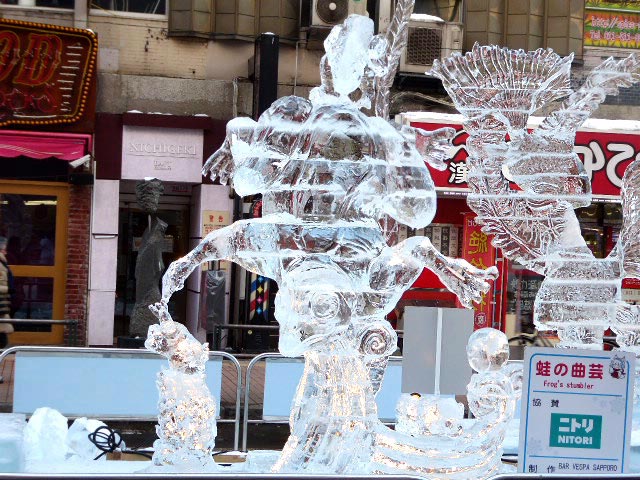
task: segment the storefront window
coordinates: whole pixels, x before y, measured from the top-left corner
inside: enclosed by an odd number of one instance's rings
[[[20,319],[53,319],[53,278],[23,277],[16,277],[15,282],[15,292],[12,298],[12,306],[14,310],[13,318]],[[20,324],[15,326],[15,331],[51,331],[51,325],[27,324]]]
[[[520,265],[512,263],[509,268],[508,277],[506,314],[507,330],[512,335],[518,333],[524,333],[531,334],[535,332],[535,327],[533,323],[533,316],[534,302],[536,295],[544,277],[531,271],[526,269]]]
[[[166,14],[166,0],[93,0],[91,4],[91,8],[95,9],[128,12],[138,13],[157,14],[163,15]]]
[[[38,195],[0,194],[2,226],[2,234],[8,239],[7,252],[7,260],[10,265],[37,265],[50,266],[54,263],[57,196]]]
[[[521,333],[534,333],[533,314],[534,301],[544,277],[514,262],[509,262],[506,313],[506,327],[508,335],[515,335]],[[587,245],[591,250],[596,258],[605,258],[611,253],[617,241],[622,224],[622,206],[618,203],[595,203],[590,206],[575,210],[581,226],[581,231]],[[623,283],[623,297],[625,292]]]
[[[74,0],[0,0],[0,4],[13,5],[25,6],[34,7],[46,7],[55,8],[74,9]]]
[[[69,201],[68,186],[51,182],[13,181],[0,181],[0,236],[8,238],[6,258],[13,274],[13,289],[10,312],[11,317],[20,320],[59,320],[64,318],[65,304],[66,259]],[[15,332],[10,335],[9,341],[13,344],[59,344],[63,342],[63,326],[44,323],[27,322],[14,324]]]

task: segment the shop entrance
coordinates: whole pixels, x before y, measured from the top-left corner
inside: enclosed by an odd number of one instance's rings
[[[114,333],[116,337],[129,335],[129,324],[135,303],[136,293],[136,283],[135,272],[138,250],[143,234],[149,223],[148,215],[139,209],[134,198],[122,198],[130,195],[121,195],[119,214],[119,230],[117,274],[115,316],[114,323]],[[161,203],[168,198],[161,198],[157,213],[158,218],[168,224],[165,234],[165,242],[162,255],[165,271],[172,262],[188,253],[189,225],[189,205],[177,203]],[[170,312],[174,320],[184,324],[186,320],[186,288],[174,294],[169,305]],[[189,196],[178,199],[188,202]]]
[[[14,276],[14,292],[12,296],[11,317],[17,319],[52,319],[59,320],[64,318],[65,290],[67,259],[67,230],[69,207],[69,190],[67,184],[40,182],[2,181],[0,183],[0,234],[8,239],[7,250],[7,260]],[[15,331],[9,338],[10,344],[63,344],[63,325],[28,324],[14,325]]]

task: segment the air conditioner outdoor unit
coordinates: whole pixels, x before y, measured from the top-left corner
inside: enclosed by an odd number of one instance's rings
[[[432,67],[434,59],[440,59],[456,52],[461,52],[462,46],[463,27],[461,23],[446,22],[440,18],[422,14],[413,14],[409,22],[408,41],[407,46],[400,59],[400,73],[414,73],[423,74]]]
[[[367,4],[366,0],[312,0],[311,27],[331,27],[344,21],[350,14],[357,14],[367,16],[367,12],[366,8]]]

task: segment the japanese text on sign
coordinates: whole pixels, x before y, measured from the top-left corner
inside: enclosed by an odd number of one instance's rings
[[[229,212],[225,211],[220,211],[206,210],[202,212],[203,220],[203,236],[207,235],[213,231],[228,225],[230,224],[229,217]]]
[[[599,195],[619,195],[622,182],[622,177],[627,166],[633,161],[640,158],[640,135],[600,131],[577,131],[574,150],[583,164],[591,180],[593,193]],[[427,121],[411,122],[412,126],[428,130],[432,130],[443,127],[454,127],[457,131],[452,141],[452,147],[445,171],[430,170],[433,179],[437,188],[467,188],[467,180],[468,172],[466,160],[467,156],[466,146],[467,134],[462,128],[461,124],[437,121],[432,122]]]
[[[562,353],[546,348],[528,348],[525,353],[519,463],[521,472],[536,473],[571,473],[578,472],[601,473],[624,472],[628,461],[635,356],[616,352],[589,351],[573,350]]]
[[[464,214],[462,257],[474,266],[481,269],[485,269],[495,264],[495,249],[490,248],[490,239],[475,222],[475,214],[471,213]],[[492,321],[493,317],[494,305],[493,293],[490,291],[482,295],[481,300],[478,304],[474,304],[474,328],[476,329],[493,326]]]

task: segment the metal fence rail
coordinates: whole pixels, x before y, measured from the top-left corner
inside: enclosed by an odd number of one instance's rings
[[[1,318],[0,323],[6,323],[14,325],[30,324],[53,325],[69,325],[73,327],[70,330],[69,340],[70,346],[76,346],[78,343],[78,327],[79,321],[71,319],[69,320],[37,319],[19,319]]]
[[[265,325],[243,324],[218,324],[214,326],[212,348],[215,350],[221,350],[222,330],[234,330],[247,331],[248,333],[252,333],[252,331],[273,331],[277,332],[279,329],[279,325]]]
[[[112,355],[127,355],[145,356],[159,358],[163,358],[159,354],[143,349],[131,349],[84,347],[53,347],[31,346],[15,346],[0,352],[0,363],[9,355],[21,352],[65,353],[78,353]],[[221,357],[232,363],[236,370],[237,377],[234,418],[230,419],[218,419],[218,422],[227,423],[234,423],[234,449],[237,450],[239,445],[241,416],[240,415],[241,403],[242,381],[241,365],[234,356],[226,352],[210,351],[209,358]],[[147,420],[139,418],[131,417],[129,418],[118,418],[118,420]]]
[[[249,419],[249,408],[252,378],[252,372],[257,363],[266,361],[268,359],[288,359],[280,353],[263,353],[253,358],[248,365],[245,373],[244,390],[244,405],[242,425],[242,451],[247,451],[248,437],[248,424],[269,424],[288,423],[288,416],[280,418],[260,419]],[[402,357],[391,356],[389,359],[389,364],[396,364],[402,361]],[[302,365],[304,361],[303,357],[288,358],[292,361],[299,361]],[[387,425],[394,425],[396,421],[383,421]],[[269,388],[265,380],[263,394]],[[263,409],[265,405],[265,400],[263,395]]]

